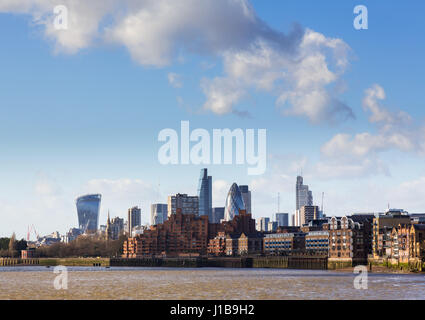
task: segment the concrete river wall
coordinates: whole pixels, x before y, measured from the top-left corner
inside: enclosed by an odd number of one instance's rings
[[[158,258],[151,257],[127,259],[123,258],[37,258],[31,259],[9,258],[0,258],[0,266],[24,266],[28,265],[51,266],[55,266],[62,265],[66,266],[107,267],[111,266],[128,267],[166,267],[189,268],[215,267],[218,268],[272,268],[295,269],[317,269],[326,270],[328,266],[327,258],[317,257],[301,257],[292,256],[288,257],[210,257]]]

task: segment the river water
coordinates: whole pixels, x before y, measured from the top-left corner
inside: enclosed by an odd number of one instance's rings
[[[354,284],[355,274],[331,271],[276,269],[229,269],[209,268],[191,269],[159,268],[125,268],[113,267],[109,268],[71,267],[67,268],[68,286],[67,290],[56,290],[54,286],[55,279],[58,275],[53,272],[55,268],[37,267],[0,267],[0,299],[29,299],[33,300],[58,299],[202,299],[228,300],[233,299],[277,299],[281,300],[296,299],[425,299],[425,276],[417,274],[386,274],[368,273],[368,289],[364,290],[355,289]]]

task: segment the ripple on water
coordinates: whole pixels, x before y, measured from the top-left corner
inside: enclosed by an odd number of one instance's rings
[[[215,299],[219,300],[242,299],[369,299],[425,299],[425,276],[369,274],[368,290],[356,290],[353,285],[354,275],[349,273],[311,270],[257,269],[177,269],[155,268],[91,268],[77,267],[69,268],[69,279],[68,290],[59,291],[54,289],[53,282],[56,276],[51,269],[40,267],[0,268],[0,299],[162,299]]]

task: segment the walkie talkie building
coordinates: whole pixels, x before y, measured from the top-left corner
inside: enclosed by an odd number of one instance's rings
[[[97,231],[98,225],[98,220],[100,208],[101,200],[101,194],[90,194],[92,195],[87,195],[76,198],[76,204],[78,216],[79,229],[85,233],[88,231]]]

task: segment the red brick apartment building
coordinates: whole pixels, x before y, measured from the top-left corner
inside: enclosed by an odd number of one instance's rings
[[[425,224],[399,224],[398,226],[393,228],[391,234],[391,252],[389,256],[392,260],[396,260],[396,262],[407,263],[413,260],[425,261]]]
[[[205,255],[208,253],[221,256],[226,249],[222,246],[226,244],[227,235],[236,233],[249,235],[255,233],[255,221],[250,214],[246,214],[245,210],[241,210],[239,214],[231,221],[215,224],[208,223],[208,216],[198,216],[194,214],[182,214],[180,210],[175,214],[171,215],[168,220],[163,223],[155,226],[134,238],[129,238],[124,242],[123,249],[123,257],[128,258],[137,258],[145,256],[159,255],[176,256],[183,254]],[[222,237],[226,234],[226,240]],[[241,241],[241,245],[245,242]]]
[[[365,244],[365,234],[363,226],[358,222],[354,222],[352,219],[345,216],[341,218],[331,217],[329,225],[329,258],[351,261],[352,262],[356,260],[358,261],[367,259],[368,250]]]
[[[146,230],[143,234],[133,238],[129,238],[124,242],[123,255],[126,258],[135,258],[144,256],[161,255],[165,254],[170,255],[186,254],[190,253],[199,254],[206,254],[206,250],[208,241],[208,216],[203,216],[199,217],[193,214],[184,214],[180,213],[171,215],[169,219],[162,224],[154,225],[150,230]]]

